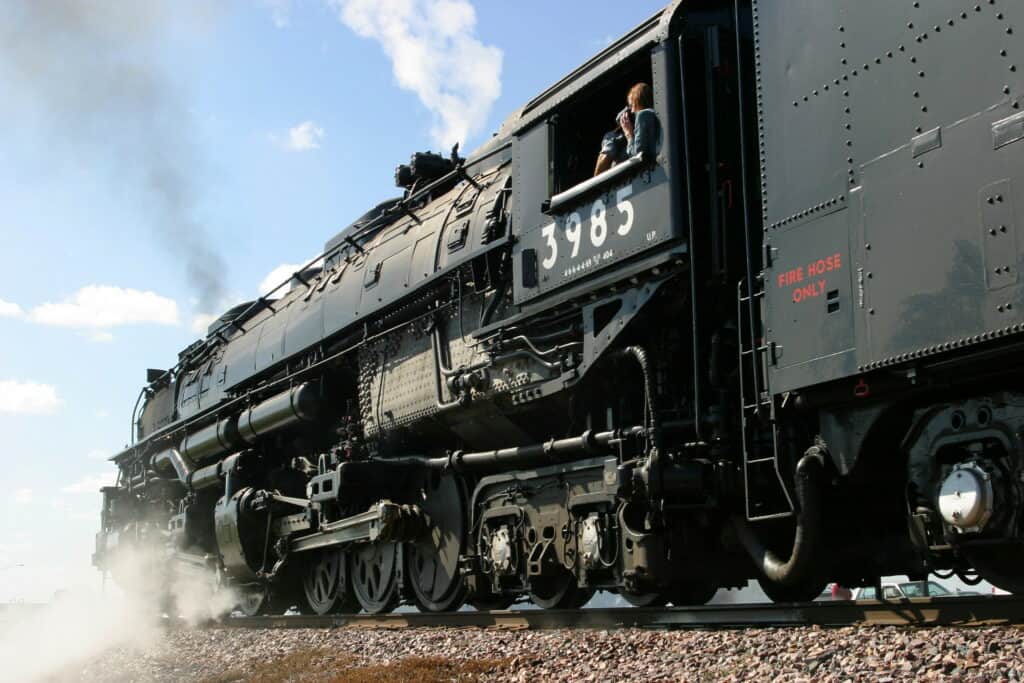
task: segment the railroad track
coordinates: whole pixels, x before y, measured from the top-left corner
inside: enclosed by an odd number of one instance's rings
[[[451,613],[400,612],[380,615],[363,614],[318,616],[294,615],[228,618],[214,625],[241,628],[414,628],[421,627],[533,629],[584,628],[718,628],[876,625],[954,625],[967,626],[1024,624],[1024,596],[969,596],[925,598],[895,601],[821,602],[786,604],[734,604],[681,608],[595,608],[576,610],[540,610],[462,611]]]

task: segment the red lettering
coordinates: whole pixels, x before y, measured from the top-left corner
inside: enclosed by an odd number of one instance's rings
[[[826,286],[826,280],[820,280],[814,283],[795,288],[792,293],[792,299],[793,303],[800,303],[808,299],[819,297],[824,293]]]
[[[797,269],[792,269],[779,274],[778,279],[778,286],[780,288],[794,284],[803,280],[803,268],[795,268]]]

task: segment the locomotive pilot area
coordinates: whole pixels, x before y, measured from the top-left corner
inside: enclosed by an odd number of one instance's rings
[[[691,0],[494,7],[470,0],[269,0],[249,6],[18,0],[0,12],[0,75],[18,96],[1,142],[20,174],[37,153],[58,171],[12,176],[10,204],[25,225],[69,220],[68,247],[17,232],[0,304],[0,425],[10,445],[8,506],[0,525],[0,681],[1022,681],[1024,674],[1024,292],[1015,206],[1024,204],[1024,5],[1016,0]],[[47,279],[124,277],[126,286],[88,285],[58,303],[33,298],[20,283],[35,251],[48,253]],[[68,334],[71,369],[28,380],[54,345],[27,335],[48,326]],[[227,275],[293,253],[254,292]],[[263,119],[305,107],[320,113],[293,126]],[[151,236],[179,270],[142,260]],[[61,470],[82,472],[83,456],[104,473],[63,485]],[[90,197],[72,213],[40,197]],[[109,210],[109,235],[77,228]],[[101,434],[114,442],[80,457],[78,445]],[[331,94],[310,79],[332,63]],[[206,150],[219,157],[212,177],[199,162]],[[217,137],[262,150],[228,152]],[[170,75],[195,75],[195,91]],[[188,138],[177,114],[202,133]]]

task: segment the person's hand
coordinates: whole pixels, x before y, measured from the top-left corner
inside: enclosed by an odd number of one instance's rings
[[[625,112],[619,119],[619,124],[628,141],[632,141],[634,133],[634,126],[632,118]]]

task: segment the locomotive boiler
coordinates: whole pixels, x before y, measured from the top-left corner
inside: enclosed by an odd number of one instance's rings
[[[1004,0],[962,2],[678,0],[521,107],[469,158],[418,153],[395,174],[403,195],[375,207],[325,243],[323,254],[271,294],[229,310],[166,371],[151,371],[133,417],[134,443],[115,457],[118,485],[106,488],[94,562],[105,570],[125,548],[156,548],[168,572],[206,567],[239,592],[244,612],[389,610],[404,601],[427,611],[503,607],[524,599],[548,609],[582,606],[596,590],[615,592],[634,605],[692,605],[755,578],[773,600],[811,600],[830,581],[867,586],[885,575],[943,572],[1024,591],[1024,386],[1016,356],[1024,330],[1015,205],[1024,202],[1024,87],[1023,6]],[[634,83],[651,84],[660,143],[591,177],[600,142]]]

